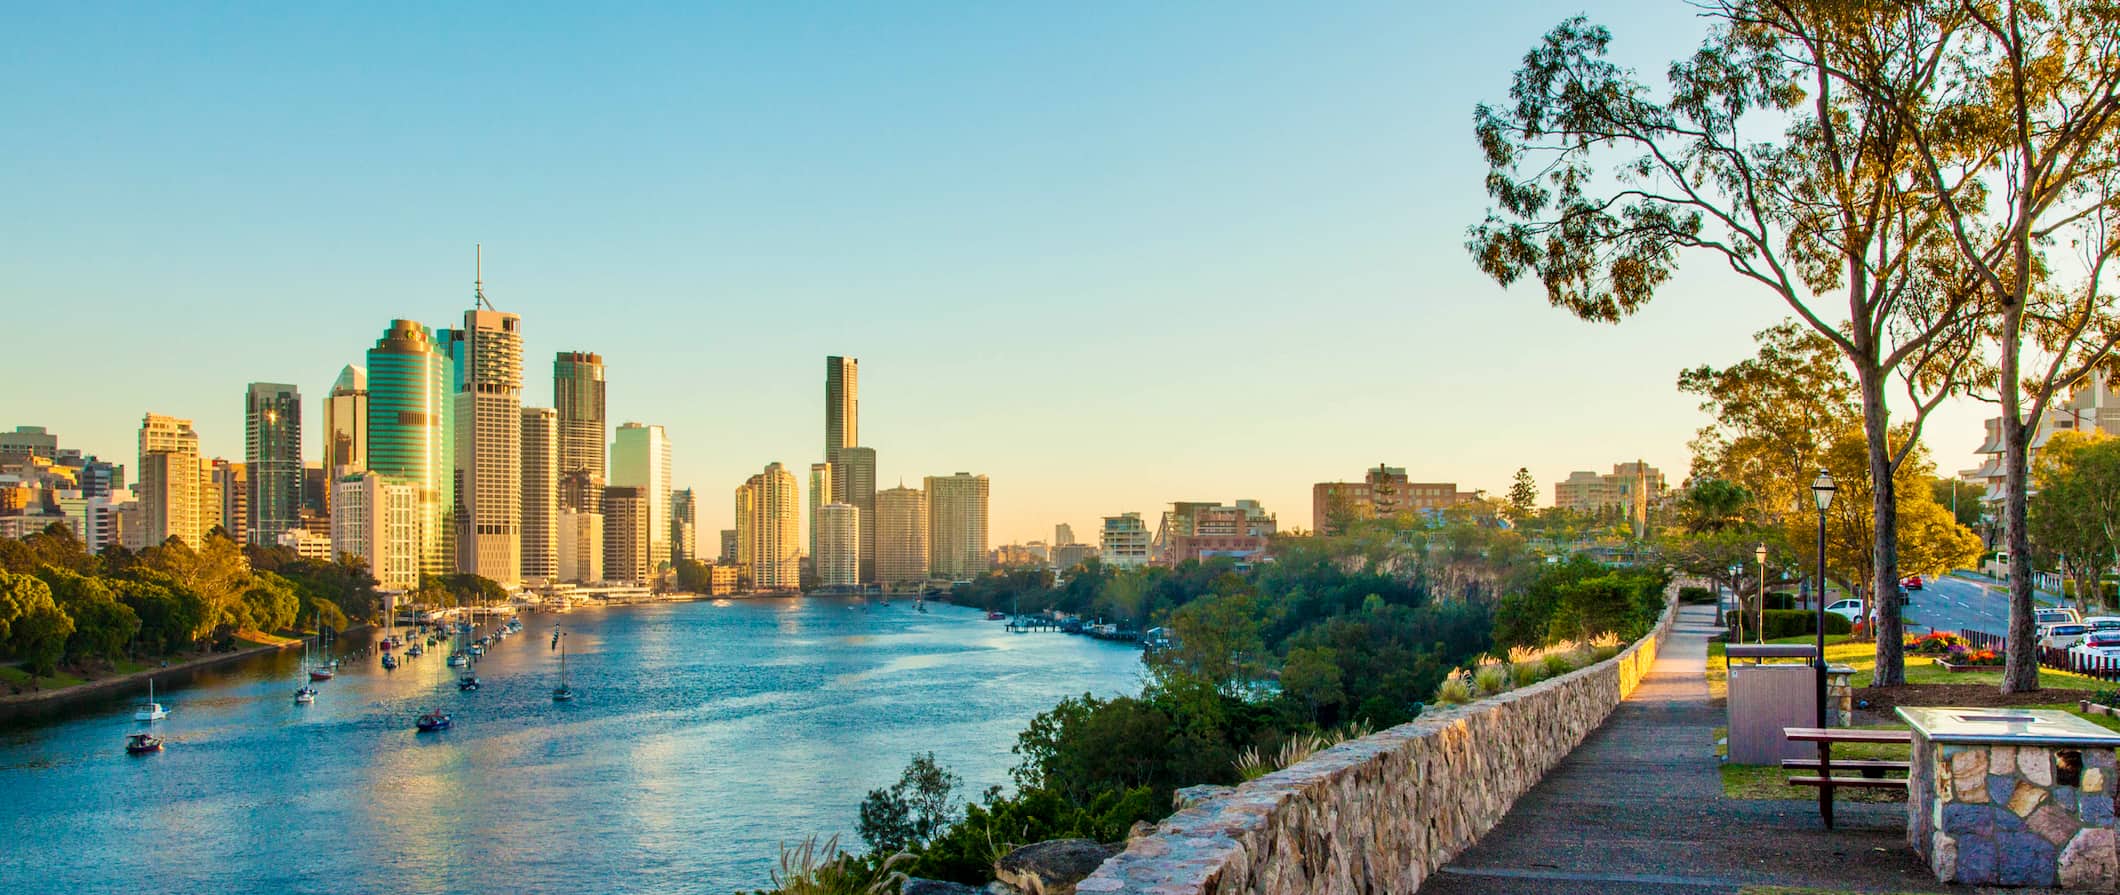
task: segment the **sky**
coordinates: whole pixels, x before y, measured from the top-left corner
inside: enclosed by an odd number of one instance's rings
[[[11,336],[0,361],[0,427],[46,425],[66,446],[135,464],[137,426],[147,411],[195,419],[205,454],[241,459],[245,384],[290,381],[303,389],[313,459],[324,392],[399,317],[455,326],[471,303],[475,245],[483,244],[485,294],[525,321],[526,405],[550,406],[553,353],[595,350],[607,359],[611,422],[662,423],[672,439],[675,485],[699,492],[701,535],[730,525],[733,488],[774,460],[798,472],[822,457],[824,356],[860,358],[861,441],[877,449],[880,487],[963,470],[990,476],[992,543],[1048,539],[1058,521],[1091,538],[1099,517],[1136,510],[1152,521],[1169,501],[1261,499],[1286,528],[1309,527],[1312,482],[1354,479],[1379,462],[1497,494],[1526,466],[1550,503],[1554,480],[1640,457],[1682,479],[1690,437],[1708,419],[1673,384],[1682,367],[1736,362],[1787,308],[1698,255],[1643,312],[1619,325],[1585,323],[1549,306],[1535,283],[1504,290],[1476,271],[1462,243],[1487,206],[1470,120],[1475,103],[1501,101],[1522,54],[1551,26],[1579,11],[1613,28],[1616,58],[1654,76],[1706,31],[1684,2],[1575,3],[774,4],[368,4],[340,9],[258,4],[16,4],[0,7],[0,305]],[[1945,472],[1972,466],[1986,407],[1968,402],[1940,409],[1926,436]]]

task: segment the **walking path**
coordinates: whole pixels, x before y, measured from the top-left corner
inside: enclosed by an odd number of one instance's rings
[[[1747,886],[1786,886],[1838,892],[1962,892],[1939,884],[1906,843],[1904,804],[1837,803],[1835,831],[1823,830],[1813,801],[1724,799],[1712,731],[1724,723],[1723,709],[1710,703],[1704,675],[1708,640],[1718,632],[1711,606],[1684,606],[1649,677],[1605,722],[1516,804],[1498,826],[1422,886],[1421,895],[1478,895],[1527,892],[1572,894],[1737,892]]]

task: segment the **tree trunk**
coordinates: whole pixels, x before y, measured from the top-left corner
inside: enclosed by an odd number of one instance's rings
[[[1872,490],[1873,540],[1871,598],[1876,601],[1874,680],[1876,686],[1904,685],[1903,625],[1896,597],[1898,592],[1896,490],[1892,473],[1889,417],[1883,394],[1885,374],[1870,365],[1860,363],[1858,371]]]
[[[1999,388],[2002,410],[2001,426],[2004,444],[2005,485],[2003,521],[2007,556],[2010,612],[2004,673],[2000,691],[2006,694],[2039,690],[2030,546],[2026,521],[2027,447],[2027,428],[2022,416],[2022,396],[2020,366],[2022,304],[2012,302],[2003,307]]]

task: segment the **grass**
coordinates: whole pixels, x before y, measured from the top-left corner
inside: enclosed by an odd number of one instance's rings
[[[30,675],[18,666],[0,666],[0,683],[14,686],[26,690],[31,689],[32,683]],[[34,684],[36,688],[47,690],[84,683],[82,679],[61,673],[36,678]]]
[[[1999,687],[2002,675],[2000,667],[1992,671],[1952,672],[1935,663],[1932,657],[1907,654],[1905,658],[1905,675],[1907,684],[1986,684]],[[1875,660],[1873,643],[1854,641],[1844,634],[1827,637],[1826,657],[1829,663],[1849,666],[1856,671],[1851,684],[1858,689],[1873,685]],[[2041,687],[2075,690],[2090,690],[2104,687],[2105,683],[2086,676],[2042,667],[2040,671]],[[1724,643],[1710,642],[1706,675],[1711,698],[1722,699],[1727,697],[1727,675],[1724,669]],[[1770,640],[1775,644],[1809,644],[1815,642],[1815,637],[1805,636]]]

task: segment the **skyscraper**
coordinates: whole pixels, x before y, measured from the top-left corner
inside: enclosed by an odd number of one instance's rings
[[[639,488],[642,498],[647,501],[649,565],[651,573],[668,566],[671,560],[671,519],[670,504],[671,482],[671,454],[669,442],[663,426],[627,422],[617,429],[610,456],[610,485]],[[607,538],[614,527],[608,517],[606,523]]]
[[[685,560],[700,561],[696,527],[696,497],[692,488],[671,491],[671,516],[670,529],[672,561]]]
[[[219,509],[218,515],[230,539],[240,544],[248,543],[250,486],[247,465],[242,463],[232,463],[224,459],[211,460],[209,476]]]
[[[599,355],[586,352],[561,352],[556,355],[553,368],[555,408],[559,417],[559,473],[563,476],[579,472],[586,487],[577,487],[566,498],[575,508],[598,511],[601,498],[596,492],[608,483],[606,455],[606,388],[604,363]]]
[[[588,585],[603,580],[603,519],[600,506],[596,511],[561,507],[557,514],[557,574],[560,581]]]
[[[835,487],[832,495],[835,500],[853,505],[859,510],[861,557],[860,579],[864,584],[875,581],[875,536],[876,452],[872,447],[848,446],[841,449],[839,459],[834,465]]]
[[[861,443],[858,436],[858,359],[828,356],[826,362],[825,405],[825,461],[837,465],[841,449]],[[836,494],[845,489],[835,489]]]
[[[246,396],[246,464],[249,474],[247,533],[250,544],[276,545],[281,533],[300,527],[304,470],[301,442],[302,427],[300,394],[294,385],[278,383],[250,383]]]
[[[818,556],[818,528],[820,524],[818,514],[822,506],[835,502],[832,464],[828,462],[811,463],[809,480],[810,490],[808,502],[809,539],[808,552],[814,565]]]
[[[760,589],[787,590],[799,587],[800,522],[800,502],[796,478],[776,461],[737,489],[738,562],[749,567],[753,586]]]
[[[457,571],[477,574],[511,588],[520,581],[522,336],[520,316],[493,310],[482,294],[482,282],[477,288],[478,307],[465,311],[463,328],[448,334],[457,390],[454,399]]]
[[[389,481],[375,472],[352,473],[335,482],[331,521],[331,551],[335,554],[349,554],[363,558],[381,589],[391,591],[415,590],[419,585],[420,505],[417,488],[411,484]]]
[[[368,467],[389,481],[411,485],[417,490],[420,507],[420,572],[442,576],[454,571],[452,550],[453,446],[444,438],[449,374],[432,331],[415,321],[395,319],[367,356],[368,387]]]
[[[638,583],[648,581],[654,570],[649,561],[649,539],[652,526],[648,499],[641,487],[610,485],[603,490],[604,559],[603,578],[608,581]]]
[[[1056,524],[1054,546],[1067,546],[1076,544],[1076,540],[1070,524],[1065,522]]]
[[[859,534],[861,529],[858,509],[847,503],[828,503],[819,508],[817,515],[818,530],[815,534],[818,546],[815,562],[819,582],[825,587],[850,588],[858,584],[858,575],[861,564]]]
[[[334,483],[343,476],[367,470],[368,434],[368,401],[367,374],[363,367],[348,365],[342,369],[324,402],[322,465],[328,480]]]
[[[524,407],[521,413],[521,489],[521,576],[527,582],[545,582],[556,578],[558,562],[558,495],[557,464],[558,414],[553,408]]]
[[[931,576],[952,580],[967,580],[985,572],[988,566],[988,478],[961,472],[951,476],[925,478],[925,485],[929,504],[928,529]]]
[[[928,506],[926,492],[901,486],[876,493],[877,514],[874,524],[878,581],[888,587],[919,584],[927,579],[929,565],[928,546]]]
[[[139,435],[141,482],[139,497],[141,506],[143,533],[142,543],[148,546],[159,545],[172,536],[195,548],[202,543],[201,513],[199,503],[203,489],[197,436],[191,421],[150,413],[144,416]]]

